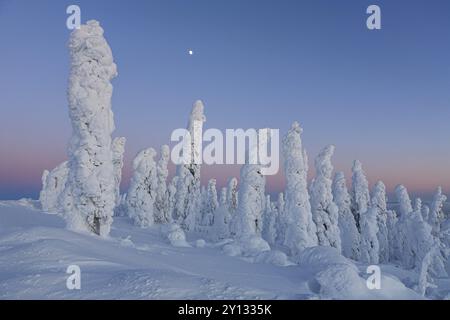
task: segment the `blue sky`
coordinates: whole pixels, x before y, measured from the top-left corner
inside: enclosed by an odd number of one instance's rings
[[[345,171],[348,179],[352,160],[361,159],[372,185],[381,178],[391,191],[397,183],[403,183],[415,194],[427,197],[437,185],[442,185],[445,192],[450,193],[450,2],[443,0],[419,1],[380,1],[346,0],[339,1],[235,0],[133,1],[111,0],[77,1],[45,0],[38,1],[0,0],[0,199],[19,198],[23,196],[38,197],[42,169],[51,168],[66,159],[66,146],[71,132],[66,99],[69,59],[66,46],[70,32],[65,26],[67,5],[80,5],[83,23],[93,18],[100,21],[117,63],[119,75],[114,81],[113,107],[117,129],[114,135],[127,137],[124,189],[128,183],[131,160],[138,150],[167,143],[173,129],[185,126],[192,103],[198,98],[204,101],[208,128],[279,128],[283,135],[295,119],[304,127],[304,142],[311,159],[327,144],[336,144],[335,169]],[[370,31],[366,28],[366,7],[371,4],[379,4],[382,14],[382,30]],[[204,180],[216,176],[222,185],[228,175],[238,175],[237,167],[220,167],[204,168]],[[268,190],[275,193],[283,188],[283,176],[269,178]]]

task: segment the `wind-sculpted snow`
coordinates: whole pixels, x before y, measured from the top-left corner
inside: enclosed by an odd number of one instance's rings
[[[143,229],[133,225],[129,218],[116,217],[109,238],[96,237],[88,233],[76,233],[66,229],[64,221],[58,215],[49,215],[30,208],[35,206],[29,201],[16,202],[0,202],[0,299],[318,299],[416,299],[422,297],[401,283],[399,279],[407,283],[416,277],[415,273],[390,266],[382,266],[381,290],[368,290],[365,284],[366,265],[357,265],[340,255],[336,249],[329,247],[318,247],[308,248],[299,255],[297,261],[289,261],[285,255],[277,251],[263,251],[252,257],[229,256],[220,249],[230,240],[217,243],[185,239],[187,246],[173,246],[169,241],[182,241],[181,229],[175,225],[161,231],[161,227],[156,225]],[[66,289],[67,267],[75,264],[81,268],[81,290],[70,290]],[[450,291],[450,283],[444,279],[435,283],[435,298],[444,298]]]

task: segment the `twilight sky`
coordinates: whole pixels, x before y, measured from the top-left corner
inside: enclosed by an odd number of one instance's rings
[[[66,7],[71,4],[80,5],[83,23],[91,19],[100,20],[118,66],[119,75],[114,81],[113,109],[117,128],[115,135],[127,137],[124,188],[128,185],[131,159],[140,149],[168,143],[172,130],[186,125],[192,103],[197,99],[204,100],[207,119],[206,128],[279,128],[283,135],[295,119],[304,127],[303,139],[313,169],[313,157],[327,144],[336,144],[335,169],[344,171],[349,180],[352,159],[361,160],[372,186],[378,179],[384,180],[390,192],[397,183],[405,184],[412,193],[427,198],[437,185],[442,185],[445,193],[450,194],[450,3],[446,0],[389,1],[343,0],[177,0],[146,1],[130,0],[51,1],[0,0],[0,199],[38,197],[43,169],[50,169],[66,159],[66,146],[71,132],[66,99],[69,59],[66,46],[70,31],[66,29]],[[236,166],[203,167],[203,181],[215,176],[221,186],[230,175],[239,175]],[[382,9],[382,31],[369,31],[366,27],[366,7],[377,3]],[[273,193],[283,189],[284,180],[281,174],[268,179],[268,191]]]

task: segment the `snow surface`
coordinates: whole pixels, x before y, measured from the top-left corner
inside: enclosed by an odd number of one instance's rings
[[[368,290],[365,284],[366,266],[355,263],[339,254],[335,249],[328,247],[315,247],[307,249],[298,258],[298,265],[288,260],[282,252],[268,251],[253,259],[246,257],[235,257],[225,254],[223,248],[229,241],[212,243],[199,239],[190,239],[188,235],[186,245],[172,247],[170,233],[156,225],[145,229],[134,226],[130,218],[116,217],[112,226],[110,237],[104,238],[85,233],[76,233],[66,229],[61,217],[40,212],[37,202],[22,200],[0,202],[0,299],[331,299],[421,299],[418,294],[404,285],[414,286],[415,282],[414,274],[391,266],[382,266],[382,290]],[[81,290],[69,290],[65,287],[68,276],[66,272],[68,265],[78,265],[81,269]],[[435,291],[438,299],[449,296],[450,280],[442,280]],[[171,226],[170,231],[177,230]]]

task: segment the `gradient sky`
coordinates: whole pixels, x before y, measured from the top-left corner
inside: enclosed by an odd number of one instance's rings
[[[440,184],[449,195],[450,186],[450,0],[395,1],[332,0],[238,0],[128,1],[98,0],[82,1],[42,0],[38,1],[0,0],[0,199],[38,197],[42,170],[52,168],[66,159],[66,146],[71,132],[66,99],[69,59],[66,45],[70,32],[65,26],[67,5],[77,4],[81,7],[82,23],[94,18],[100,21],[118,66],[119,76],[114,81],[113,109],[117,128],[115,135],[127,138],[123,189],[127,186],[130,175],[130,162],[138,150],[167,143],[173,129],[185,126],[193,100],[204,100],[207,119],[206,128],[279,128],[283,135],[295,119],[304,127],[303,142],[310,156],[310,163],[321,148],[328,144],[336,144],[334,166],[349,178],[352,159],[361,160],[372,186],[378,179],[384,180],[390,192],[397,183],[405,184],[412,193],[426,198]],[[221,186],[229,175],[238,175],[238,168],[231,166],[203,167],[203,181],[216,176]],[[366,7],[377,3],[382,9],[382,31],[369,31],[366,27]],[[268,178],[268,189],[272,193],[283,189],[283,176]],[[187,55],[190,48],[195,55]]]

